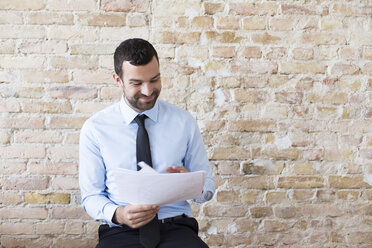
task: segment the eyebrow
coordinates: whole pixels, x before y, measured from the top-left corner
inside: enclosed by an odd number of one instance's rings
[[[133,79],[129,79],[128,81],[135,82],[143,82],[143,80],[136,79],[132,78]],[[150,81],[155,79],[159,77],[160,77],[160,73],[158,73],[158,74],[151,78]]]

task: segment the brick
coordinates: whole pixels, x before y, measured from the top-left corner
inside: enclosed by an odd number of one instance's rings
[[[97,242],[96,238],[79,237],[77,238],[73,237],[58,237],[53,245],[57,248],[71,247],[78,248],[95,247],[97,243]]]
[[[357,146],[362,143],[363,137],[360,135],[343,135],[342,134],[341,139],[342,144],[344,144],[352,146]]]
[[[221,43],[239,43],[242,39],[243,38],[239,36],[238,37],[236,32],[226,31],[219,33],[212,31],[209,31],[205,32],[205,37],[206,37],[208,41],[212,42],[215,41]]]
[[[289,107],[287,106],[277,105],[273,104],[270,104],[266,105],[262,115],[263,118],[272,119],[283,119],[288,117],[289,111]]]
[[[366,75],[372,75],[372,63],[368,63],[364,65],[362,69],[362,72]]]
[[[286,228],[284,223],[280,221],[276,220],[265,219],[263,225],[264,223],[264,228],[266,232],[280,232],[285,230]]]
[[[310,161],[318,161],[323,160],[323,149],[319,148],[309,148],[302,151],[302,156],[303,160]]]
[[[125,26],[127,27],[101,27],[99,32],[99,36],[101,40],[105,40],[114,41],[120,42],[127,39],[135,37],[141,38],[149,40],[150,38],[150,32],[149,27],[145,26],[146,27],[129,27]],[[159,42],[155,42],[155,38],[151,38],[152,42],[152,43],[156,44]],[[189,37],[193,36],[190,33]]]
[[[70,103],[71,102],[23,102],[22,107],[22,111],[26,113],[71,113],[72,111],[72,107]]]
[[[213,57],[222,58],[230,58],[234,57],[236,53],[235,52],[235,47],[227,46],[222,46],[218,47],[213,47]]]
[[[0,54],[14,54],[15,52],[15,44],[14,40],[5,40],[7,41],[2,41],[2,44],[0,48]]]
[[[0,226],[0,233],[2,233],[2,235],[11,234],[16,235],[29,234],[33,234],[34,232],[33,223],[1,223]]]
[[[265,197],[265,201],[272,204],[279,203],[284,203],[288,202],[288,198],[286,192],[267,192]]]
[[[0,164],[0,172],[2,175],[13,174],[19,174],[23,173],[26,169],[26,163],[24,162],[19,162],[7,160]]]
[[[10,135],[8,131],[4,130],[0,130],[0,144],[9,144],[10,142]]]
[[[278,67],[276,63],[274,62],[233,62],[231,65],[231,69],[232,73],[236,73],[245,74],[249,73],[254,74],[264,74],[268,73],[273,74],[277,73]]]
[[[305,190],[299,189],[301,190],[296,189],[294,191],[293,189],[293,194],[291,194],[291,199],[292,199],[299,202],[312,202],[314,199],[315,194],[314,193],[312,190]],[[320,193],[323,191],[317,191],[317,194],[325,195],[324,193]],[[327,194],[328,196],[330,195],[328,194]]]
[[[46,31],[44,27],[37,27],[22,25],[17,26],[13,25],[14,26],[1,26],[0,29],[0,39],[44,39],[46,35]]]
[[[122,1],[123,0],[105,0],[101,1],[101,8],[105,11],[127,12],[133,11],[136,12],[145,12],[149,7],[149,0],[130,1],[126,0]]]
[[[156,43],[165,44],[192,44],[199,43],[200,39],[200,33],[198,32],[181,33],[181,32],[158,32],[154,34],[154,40]]]
[[[357,60],[361,58],[361,51],[358,49],[353,48],[349,47],[344,47],[346,48],[342,48],[339,53],[340,53],[341,58],[348,60]]]
[[[253,204],[259,201],[260,200],[257,193],[250,192],[246,192],[246,193],[241,194],[240,199],[243,203]]]
[[[63,13],[65,14],[60,13],[40,12],[32,12],[27,15],[26,19],[28,24],[45,25],[73,25],[74,23],[74,18],[73,14],[69,13]]]
[[[236,203],[238,199],[239,193],[234,191],[220,191],[216,193],[217,201],[218,202],[227,202],[231,203],[235,202]]]
[[[7,205],[16,205],[20,203],[21,203],[21,197],[18,193],[8,192],[1,192],[0,195],[0,204]]]
[[[310,162],[295,162],[293,165],[294,172],[299,175],[311,175],[316,173],[316,171],[312,163]]]
[[[162,1],[155,5],[153,11],[153,15],[156,16],[172,16],[176,15],[183,16],[187,15],[187,13],[200,13],[201,11],[201,6],[200,2],[189,1],[185,2],[175,1]]]
[[[340,4],[334,4],[332,7],[332,12],[336,14],[336,15],[347,16],[353,16],[351,15],[360,16],[366,15],[370,16],[371,11],[371,7],[367,5],[368,6],[360,5],[362,6],[346,4],[342,4],[338,3]]]
[[[276,123],[272,121],[251,120],[250,120],[243,120],[239,121],[231,121],[228,126],[228,127],[230,131],[249,132],[265,132],[275,131],[276,129]]]
[[[17,56],[13,57],[0,57],[0,68],[10,69],[14,68],[16,69],[43,68],[45,64],[46,60],[46,58],[42,57],[24,57]]]
[[[207,2],[205,2],[203,3],[205,14],[209,15],[213,15],[224,10],[224,5],[221,3]]]
[[[79,222],[75,222],[69,221],[71,222],[67,222],[65,226],[65,230],[64,232],[68,234],[83,234],[84,232],[84,230],[83,223]]]
[[[25,203],[32,204],[69,204],[70,202],[70,194],[62,193],[51,193],[47,194],[31,193],[25,193],[24,198],[25,196]]]
[[[43,97],[44,95],[44,88],[42,87],[21,87],[16,89],[16,96],[20,98],[30,98],[39,99]]]
[[[76,163],[70,162],[31,162],[28,167],[28,170],[30,174],[43,175],[59,175],[57,174],[66,175],[73,175],[77,173],[77,167]]]
[[[98,44],[100,45],[92,44],[83,44],[85,45],[77,44],[72,44],[74,45],[70,45],[70,53],[74,55],[102,55],[113,54],[115,50],[115,49],[114,45],[110,44]]]
[[[263,45],[274,44],[281,44],[282,42],[282,38],[278,36],[272,35],[266,32],[262,34],[261,33],[257,34],[252,34],[252,39],[254,43],[263,44]]]
[[[50,222],[48,223],[36,223],[35,225],[36,229],[36,233],[41,234],[39,235],[46,234],[60,234],[62,229],[63,231],[66,223]]]
[[[372,233],[370,232],[352,232],[347,234],[347,240],[352,244],[368,244],[372,243]]]
[[[321,47],[319,50],[319,59],[324,60],[330,60],[337,59],[338,57],[338,50],[334,48],[336,47],[330,46],[326,46],[328,47]]]
[[[45,41],[41,42],[25,42],[19,45],[19,51],[20,53],[29,54],[62,54],[66,52],[67,50],[67,45],[65,41]]]
[[[275,207],[274,209],[274,213],[277,218],[280,218],[287,219],[296,217],[297,213],[297,209],[294,207],[290,207],[291,206],[287,207]]]
[[[270,59],[276,59],[280,58],[285,57],[287,53],[287,49],[283,47],[271,47],[265,55],[265,57],[266,57]]]
[[[210,159],[223,160],[232,160],[247,159],[251,157],[251,153],[249,150],[242,148],[235,147],[233,148],[221,148],[215,147],[217,148],[214,148],[210,155]]]
[[[98,39],[98,35],[96,30],[95,29],[90,27],[88,28],[81,27],[65,26],[66,27],[60,26],[50,26],[49,31],[47,37],[48,39],[57,40],[81,41],[87,42],[94,41]]]
[[[328,180],[330,185],[330,187],[334,188],[345,189],[356,189],[365,187],[367,188],[371,188],[371,186],[367,184],[367,183],[363,181],[363,177],[361,176],[352,176],[354,177],[348,176],[329,176]]]
[[[287,92],[276,92],[275,95],[275,100],[276,102],[292,104],[300,104],[302,101],[303,97],[303,93],[301,92],[289,92],[285,91]]]
[[[135,15],[126,17],[128,18],[127,25],[130,27],[144,27],[148,25],[149,21],[147,15],[142,14],[140,14]]]
[[[65,138],[64,143],[67,144],[77,144],[79,143],[79,139],[80,133],[78,132],[69,132],[68,134],[67,132]]]
[[[106,100],[119,100],[123,94],[123,92],[121,88],[117,87],[102,87],[100,93],[101,99]]]
[[[251,174],[260,175],[271,175],[280,174],[282,171],[284,167],[284,163],[278,162],[274,163],[268,160],[256,160],[258,161],[250,162],[243,162],[242,165],[242,172],[247,175],[253,175]]]
[[[282,4],[281,7],[282,14],[287,15],[323,15],[328,14],[328,10],[326,6],[316,5],[318,6],[308,5],[298,5]]]
[[[80,189],[79,186],[78,178],[76,177],[56,176],[55,176],[51,181],[51,188],[54,190],[78,190]]]
[[[255,16],[251,17],[247,17],[243,19],[243,23],[242,26],[244,30],[265,30],[266,28],[266,18],[264,17]]]
[[[274,186],[273,177],[269,176],[242,176],[238,177],[233,177],[228,179],[228,185],[233,188],[238,187],[238,188],[253,189],[259,189],[263,190],[274,189]]]
[[[22,13],[10,12],[1,12],[0,20],[0,24],[23,24],[23,15]],[[5,43],[7,42],[5,41],[1,41]]]
[[[250,215],[254,218],[262,218],[269,217],[273,215],[273,211],[272,211],[271,207],[253,207],[249,209]]]
[[[312,177],[308,176],[306,177],[279,177],[278,182],[278,187],[281,188],[292,188],[296,189],[313,188],[320,188],[324,186],[324,181],[321,177],[317,177],[313,176]]]
[[[345,75],[352,75],[359,74],[360,70],[356,65],[348,64],[342,64],[338,63],[338,64],[333,65],[331,69],[331,74],[338,76]]]
[[[358,200],[359,196],[359,192],[355,191],[341,191],[337,192],[337,198],[341,200],[350,201],[354,201]]]
[[[372,60],[372,48],[366,47],[364,47],[363,50],[362,55],[363,53],[363,59]]]
[[[5,178],[3,181],[3,189],[16,190],[39,190],[46,189],[48,186],[49,179],[48,177],[36,176],[28,177],[26,178],[22,176],[12,176],[14,177]]]
[[[18,1],[6,0],[2,0],[0,3],[0,9],[11,10],[40,10],[44,8],[45,7],[44,2],[43,0],[25,0],[20,2]]]
[[[48,127],[52,129],[80,129],[87,118],[85,117],[51,117],[50,123],[49,123]]]
[[[221,216],[230,217],[241,217],[245,216],[247,212],[247,208],[243,206],[228,206],[230,205],[225,206],[221,207],[223,206],[206,205],[205,207],[204,205],[203,212],[204,212],[206,216],[215,217],[223,217]]]
[[[314,54],[313,49],[307,48],[296,48],[292,50],[293,56],[293,58],[297,60],[310,60],[314,58]]]
[[[241,3],[238,2],[234,3],[229,3],[229,12],[230,14],[234,14],[246,16],[246,15],[257,16],[273,15],[277,13],[278,9],[278,5],[274,3]]]
[[[269,24],[269,29],[275,31],[289,31],[294,29],[295,24],[295,20],[292,18],[271,18]]]
[[[10,99],[4,100],[0,99],[0,112],[20,112],[20,105],[18,100],[14,99]]]
[[[192,27],[196,29],[200,29],[198,28],[205,29],[210,29],[212,28],[214,23],[214,19],[212,17],[206,16],[197,16],[192,19]]]
[[[49,93],[50,97],[52,98],[67,99],[93,99],[97,97],[97,89],[93,88],[80,87],[70,86],[64,86],[62,87],[56,87],[50,88]]]
[[[305,33],[301,35],[301,40],[304,44],[321,45],[337,45],[335,44],[341,45],[345,45],[346,41],[345,37],[341,34],[333,33]]]
[[[64,0],[49,0],[46,7],[48,10],[65,11],[93,11],[97,9],[96,6],[96,2],[93,0],[78,1]]]
[[[98,65],[98,63],[97,59],[91,56],[83,56],[85,57],[77,56],[72,56],[68,57],[51,57],[50,60],[50,64],[53,68],[60,69],[97,69]]]
[[[89,102],[80,102],[76,104],[75,109],[76,109],[76,113],[94,113],[99,111],[111,105],[111,103],[90,102]]]
[[[304,74],[309,73],[313,74],[320,73],[325,73],[325,68],[323,65],[316,62],[305,62],[299,63],[287,62],[283,62],[279,64],[279,72],[285,74]]]
[[[238,17],[232,16],[228,16],[226,17],[222,17],[218,19],[216,25],[218,30],[219,29],[223,29],[238,30],[239,28],[239,22],[240,18]]]
[[[343,28],[343,24],[342,19],[334,18],[322,18],[320,22],[320,29],[323,30],[339,30]]]
[[[19,130],[15,130],[13,136],[14,143],[23,143],[21,144],[28,143],[58,143],[62,142],[63,138],[61,133],[60,132],[48,131],[42,130],[44,131]]]
[[[113,78],[112,73],[107,72],[98,70],[99,71],[78,70],[73,72],[73,79],[74,83],[79,84],[113,84],[114,82]]]
[[[266,102],[269,100],[269,96],[266,91],[262,91],[254,90],[250,91],[237,89],[233,91],[234,99],[239,102],[248,102],[257,103]]]
[[[41,71],[35,70],[23,70],[21,74],[23,81],[23,82],[30,83],[65,83],[69,81],[68,72],[63,70],[45,70]]]
[[[0,152],[0,157],[3,158],[41,158],[45,157],[45,148],[41,147],[21,146],[7,146],[2,148]]]
[[[75,146],[71,145],[73,146],[54,147],[50,147],[48,150],[48,157],[53,160],[74,159],[78,158],[78,146]]]
[[[52,209],[51,208],[51,213],[50,218],[53,219],[73,219],[90,220],[91,218],[88,214],[84,212],[84,210],[80,207],[56,207]]]
[[[262,152],[264,158],[268,158],[269,157],[274,158],[278,160],[287,160],[287,159],[291,160],[295,160],[298,158],[299,154],[298,150],[294,148],[282,149],[275,149],[272,148],[264,150]]]
[[[197,47],[186,45],[185,45],[177,48],[176,52],[176,56],[180,58],[193,58],[205,60],[208,58],[208,47],[204,46]]]
[[[243,51],[243,56],[247,58],[260,58],[262,57],[262,53],[260,47],[245,47]]]
[[[361,158],[368,159],[372,159],[372,148],[365,148],[360,150],[360,154]]]
[[[253,238],[252,236],[248,236],[245,234],[230,234],[226,235],[226,241],[225,241],[227,246],[230,247],[236,247],[240,245],[252,243],[253,242]]]
[[[81,25],[94,26],[125,26],[126,24],[126,15],[123,13],[92,13],[88,14],[79,14],[77,17],[77,23]]]

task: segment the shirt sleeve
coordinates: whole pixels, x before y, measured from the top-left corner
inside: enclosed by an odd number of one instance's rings
[[[211,166],[210,165],[204,145],[202,137],[199,129],[195,120],[190,116],[191,120],[190,131],[190,136],[184,162],[185,168],[191,171],[197,171],[201,170],[206,171],[206,178],[204,186],[202,195],[198,198],[194,199],[195,202],[202,203],[212,199],[215,192],[215,183],[212,174]]]
[[[118,206],[109,199],[105,190],[106,171],[104,162],[100,152],[99,142],[96,135],[94,135],[94,129],[92,124],[89,119],[84,125],[80,133],[79,156],[79,181],[82,198],[81,202],[84,209],[88,214],[96,220],[109,224],[110,226],[115,225],[112,221],[113,214]]]

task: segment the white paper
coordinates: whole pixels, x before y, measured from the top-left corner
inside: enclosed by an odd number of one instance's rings
[[[160,206],[165,204],[197,198],[201,196],[206,176],[206,171],[200,171],[184,173],[158,173],[145,163],[142,162],[138,164],[143,168],[139,171],[129,170],[120,168],[115,170],[114,175],[115,182],[119,189],[120,200],[127,203],[134,204],[155,204]]]

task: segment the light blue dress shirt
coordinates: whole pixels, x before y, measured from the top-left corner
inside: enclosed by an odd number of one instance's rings
[[[119,200],[119,190],[115,184],[113,178],[114,169],[121,168],[137,170],[136,151],[136,138],[138,126],[134,119],[139,113],[128,106],[122,97],[121,101],[95,114],[85,122],[81,130],[79,152],[79,181],[82,197],[82,205],[85,211],[93,218],[113,226],[112,217],[117,207],[122,205],[128,204]],[[195,120],[188,112],[158,99],[153,108],[142,113],[149,117],[144,121],[149,136],[153,167],[157,172],[164,173],[166,168],[172,166],[183,166],[190,171],[205,170],[207,174],[202,196],[194,201],[203,202],[212,198],[215,191],[215,184],[201,135]],[[188,201],[183,201],[161,206],[158,215],[159,219],[171,217],[183,214],[193,216]]]

